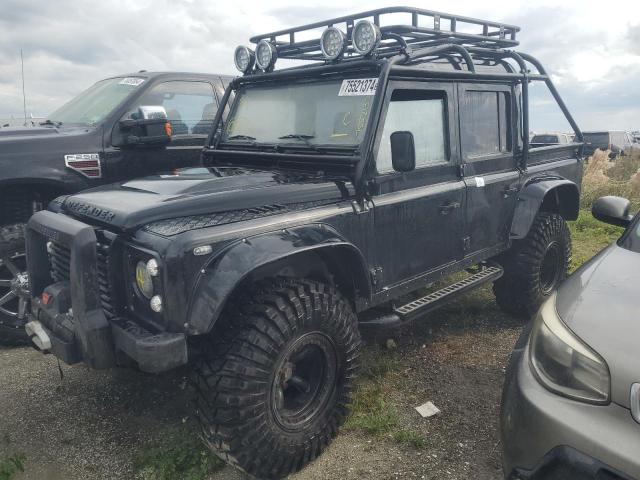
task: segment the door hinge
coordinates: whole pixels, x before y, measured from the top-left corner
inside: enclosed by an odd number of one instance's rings
[[[371,268],[370,271],[371,281],[372,285],[377,286],[381,281],[382,283],[382,274],[383,270],[382,267],[376,266],[378,267]]]
[[[467,173],[468,168],[468,164],[464,163],[463,163],[459,165],[459,176],[462,178],[467,176],[468,172]]]
[[[467,237],[463,237],[462,242],[463,240],[463,252],[465,253],[469,252],[469,251],[471,247],[471,240],[470,236],[465,236]]]

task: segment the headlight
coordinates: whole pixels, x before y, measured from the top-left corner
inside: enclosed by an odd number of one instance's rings
[[[255,60],[255,55],[253,51],[248,48],[244,46],[238,46],[235,51],[234,56],[234,62],[237,69],[242,73],[247,73],[253,67]]]
[[[148,266],[144,261],[139,261],[136,266],[135,276],[136,278],[136,284],[139,291],[143,296],[149,299],[153,296],[154,292],[153,280],[151,275],[150,275]]]
[[[259,68],[264,71],[270,70],[274,65],[277,59],[277,51],[275,46],[271,43],[266,40],[262,40],[257,44],[256,51],[256,63]]]
[[[355,51],[362,55],[368,55],[377,47],[381,39],[381,33],[379,27],[373,23],[367,20],[361,20],[354,27],[352,35],[352,44]]]
[[[556,294],[554,293],[545,303],[535,319],[530,339],[530,365],[539,382],[550,391],[580,401],[591,403],[605,404],[609,402],[610,388],[610,376],[607,364],[597,353],[583,342],[565,325],[556,312]]]
[[[346,35],[338,29],[334,27],[328,27],[323,33],[320,40],[321,48],[323,54],[327,60],[335,60],[342,56],[344,52],[346,44]]]

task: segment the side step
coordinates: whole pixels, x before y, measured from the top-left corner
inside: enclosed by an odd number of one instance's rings
[[[417,317],[423,315],[440,307],[478,287],[498,279],[503,275],[503,270],[501,266],[494,264],[485,266],[477,273],[473,274],[466,278],[401,306],[395,308],[392,313],[370,320],[360,322],[360,326],[366,329],[389,328],[397,327],[413,320]]]

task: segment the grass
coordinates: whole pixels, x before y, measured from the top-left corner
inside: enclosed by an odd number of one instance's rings
[[[144,480],[205,480],[213,473],[223,467],[224,463],[214,455],[210,451],[199,439],[186,432],[180,432],[162,444],[146,448],[139,454],[134,463],[137,478]]]
[[[26,457],[22,454],[15,454],[10,456],[0,458],[0,480],[11,480],[15,474],[24,471],[24,464]]]

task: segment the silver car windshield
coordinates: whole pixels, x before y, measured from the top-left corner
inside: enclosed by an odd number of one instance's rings
[[[366,127],[374,97],[377,79],[353,79],[357,81],[370,81],[369,86],[356,91],[345,88],[345,82],[351,81],[342,79],[323,82],[303,83],[273,86],[245,86],[237,92],[232,111],[222,137],[223,142],[246,141],[269,144],[298,143],[302,144],[347,146],[360,144]]]

